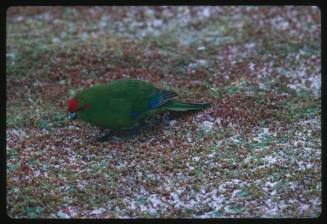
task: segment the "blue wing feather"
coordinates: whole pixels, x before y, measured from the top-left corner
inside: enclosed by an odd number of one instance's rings
[[[131,112],[130,115],[132,118],[136,118],[141,114],[147,111],[158,107],[165,103],[169,100],[178,95],[173,91],[167,91],[163,90],[165,91],[159,91],[154,94],[154,96],[152,96],[148,102],[148,106],[147,107],[144,111],[138,112]]]
[[[148,105],[147,109],[152,109],[158,106],[160,103],[161,94],[156,94],[155,96],[151,97],[148,103]]]

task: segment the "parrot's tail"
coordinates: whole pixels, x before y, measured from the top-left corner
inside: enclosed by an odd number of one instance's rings
[[[171,100],[164,104],[163,107],[169,110],[178,111],[184,111],[199,110],[204,109],[209,107],[211,105],[208,103],[186,103],[173,100]]]

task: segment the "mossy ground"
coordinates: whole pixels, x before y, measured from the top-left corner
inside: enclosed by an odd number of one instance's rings
[[[321,212],[321,146],[320,49],[321,41],[320,10],[315,7],[193,7],[11,7],[7,12],[7,31],[6,64],[7,94],[7,213],[12,218],[70,218],[153,217],[318,217]],[[145,128],[132,138],[114,137],[103,143],[94,140],[101,134],[98,129],[82,122],[68,120],[66,116],[66,100],[80,89],[119,78],[144,79],[162,88],[171,88],[179,94],[179,98],[189,102],[210,102],[213,106],[197,113],[173,114],[159,117],[159,121]]]

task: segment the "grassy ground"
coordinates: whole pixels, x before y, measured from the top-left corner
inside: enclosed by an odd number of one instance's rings
[[[313,7],[75,7],[14,7],[7,11],[7,49],[6,58],[7,98],[7,213],[12,218],[70,218],[153,217],[318,217],[321,211],[321,158],[320,37],[320,10]],[[179,98],[189,102],[210,102],[212,107],[197,113],[173,114],[158,117],[156,122],[131,138],[114,137],[103,143],[94,141],[101,134],[98,129],[80,121],[69,121],[66,116],[66,100],[80,89],[119,78],[130,78],[147,80],[159,87],[170,88],[179,93]]]

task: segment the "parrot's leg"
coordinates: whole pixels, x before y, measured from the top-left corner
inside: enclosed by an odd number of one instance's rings
[[[136,125],[132,127],[124,130],[124,137],[122,138],[127,139],[129,139],[133,137],[138,134],[139,134],[139,133],[141,129],[144,125],[140,124],[142,123],[136,123],[138,124],[134,124]]]
[[[110,135],[110,133],[108,133],[106,134],[101,136],[97,138],[97,141],[102,142],[104,142],[108,140]]]
[[[105,129],[102,129],[101,132],[102,136],[98,137],[97,140],[97,141],[102,142],[104,142],[108,140],[110,135],[113,133],[109,131],[105,131]],[[107,133],[104,133],[105,132]]]
[[[109,131],[111,132],[105,131],[107,132],[103,131],[101,132],[101,136],[97,138],[97,141],[102,142],[108,141],[110,136],[110,139],[111,137],[113,141],[117,141],[118,142],[122,139],[129,139],[139,133],[141,126],[137,126],[130,128],[123,131],[113,132],[115,131]],[[117,136],[114,135],[115,132]]]

